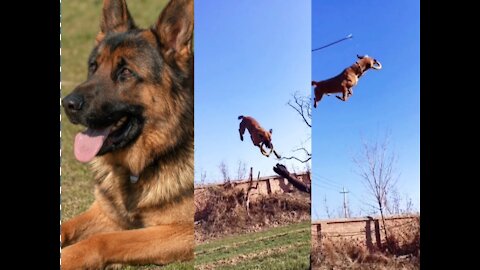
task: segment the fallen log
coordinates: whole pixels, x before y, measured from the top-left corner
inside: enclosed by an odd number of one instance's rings
[[[277,163],[275,167],[273,167],[274,172],[288,180],[291,184],[302,192],[311,193],[311,187],[299,180],[287,170],[285,166],[281,164]]]

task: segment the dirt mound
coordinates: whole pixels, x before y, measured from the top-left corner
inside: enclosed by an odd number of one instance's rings
[[[210,187],[200,194],[201,199],[196,198],[195,227],[195,238],[198,243],[222,236],[241,233],[258,231],[264,229],[298,222],[306,220],[310,220],[310,198],[309,194],[298,192],[283,193],[267,195],[260,195],[253,200],[247,200],[245,191],[234,189],[226,189],[219,187]]]

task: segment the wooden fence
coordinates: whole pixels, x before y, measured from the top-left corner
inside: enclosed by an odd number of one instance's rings
[[[332,241],[340,240],[340,239],[358,243],[360,245],[364,245],[369,249],[375,246],[380,247],[382,242],[385,241],[385,235],[381,218],[379,217],[367,217],[363,218],[336,219],[324,220],[320,220],[312,222],[312,244],[319,247],[324,239],[328,239]],[[388,233],[394,233],[400,235],[411,228],[419,225],[419,215],[400,215],[396,216],[391,216],[384,218]]]

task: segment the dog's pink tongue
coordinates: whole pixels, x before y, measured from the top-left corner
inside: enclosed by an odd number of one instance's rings
[[[103,129],[92,129],[88,128],[88,129],[76,135],[74,143],[74,154],[77,160],[84,163],[91,161],[97,154],[100,150],[102,146],[110,131],[110,127]]]

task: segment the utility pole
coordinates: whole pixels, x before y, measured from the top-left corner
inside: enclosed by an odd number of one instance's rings
[[[347,206],[347,201],[346,194],[350,192],[348,191],[346,191],[344,187],[343,187],[341,192],[339,193],[343,193],[344,198],[343,202],[344,210],[344,217],[346,218],[348,217]]]

